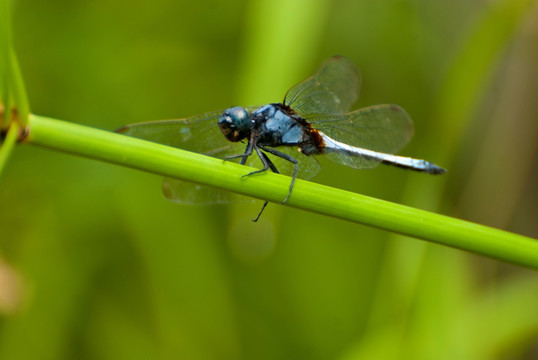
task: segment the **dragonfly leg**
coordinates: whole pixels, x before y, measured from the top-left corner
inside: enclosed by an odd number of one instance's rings
[[[255,171],[245,175],[243,176],[248,176],[253,174],[260,173],[266,171],[270,169],[275,173],[279,173],[278,169],[276,167],[266,154],[261,151],[259,147],[255,147],[255,149],[261,161],[264,166],[264,168],[257,171]],[[256,218],[251,221],[256,222],[257,222],[264,210],[268,203],[268,201],[265,201],[261,209]]]
[[[264,172],[270,169],[275,173],[279,173],[278,169],[275,166],[267,156],[267,155],[262,152],[258,147],[255,147],[256,152],[264,166],[264,168],[249,173],[242,176],[244,177]]]
[[[253,142],[249,141],[247,144],[245,151],[243,154],[232,155],[224,157],[224,161],[227,161],[238,158],[241,158],[240,164],[244,166],[248,157],[252,155],[253,149]]]
[[[268,203],[268,201],[265,201],[261,209],[255,219],[252,219],[253,222],[257,222],[262,214],[264,210]]]
[[[295,180],[297,176],[298,170],[298,162],[296,159],[289,155],[274,149],[270,148],[262,147],[260,146],[261,149],[269,153],[289,161],[294,164],[294,171],[292,176],[292,180],[290,184],[288,193],[284,200],[280,204],[285,204],[289,198],[291,194],[292,190],[294,186]],[[274,171],[277,172],[278,174],[278,171]]]
[[[251,154],[252,156],[252,151],[250,154],[246,153],[242,154],[230,155],[227,156],[222,160],[227,161],[232,160],[237,158],[241,158],[241,162],[243,163],[243,166],[245,162],[246,164],[246,160]]]
[[[269,169],[277,173],[279,173],[275,166],[265,154],[259,150],[258,146],[254,146],[254,141],[249,141],[246,148],[244,153],[236,155],[228,156],[224,159],[225,161],[236,158],[241,158],[240,165],[245,165],[247,158],[253,153],[253,149],[255,149],[261,161],[264,166],[264,168],[257,171],[252,172],[242,176],[245,177],[254,174],[263,172]],[[265,201],[261,209],[255,219],[252,219],[253,222],[257,222],[261,216],[264,210],[268,203],[268,201]]]
[[[263,172],[268,170],[269,169],[276,173],[279,173],[278,169],[275,166],[267,156],[266,154],[261,151],[258,147],[255,147],[257,153],[264,166],[264,169],[261,169],[257,171],[252,172],[242,176],[248,176],[254,174]],[[268,203],[268,201],[265,201],[260,211],[255,219],[252,219],[253,222],[257,222],[264,210]]]

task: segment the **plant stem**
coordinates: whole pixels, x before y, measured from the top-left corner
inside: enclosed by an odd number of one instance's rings
[[[10,126],[6,134],[5,138],[3,142],[0,141],[0,175],[1,175],[11,154],[18,137],[20,131],[20,127],[16,123]]]
[[[218,159],[154,143],[88,127],[36,115],[30,115],[28,143],[138,169],[166,176],[217,187],[253,197],[279,203],[287,194],[290,178],[270,172],[248,177],[241,177],[254,169]],[[527,237],[453,218],[301,180],[297,180],[287,205],[298,208],[351,221],[469,251],[523,266],[538,269],[538,241]]]

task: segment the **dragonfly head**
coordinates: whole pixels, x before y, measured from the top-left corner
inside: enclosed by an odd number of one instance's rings
[[[236,142],[240,141],[248,136],[250,131],[250,118],[249,114],[245,108],[238,106],[227,109],[223,112],[222,116],[218,119],[218,124],[221,131],[227,139],[232,142]]]

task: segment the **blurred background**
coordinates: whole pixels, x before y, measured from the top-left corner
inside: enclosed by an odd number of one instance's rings
[[[221,206],[183,206],[164,200],[158,176],[28,145],[18,146],[0,180],[0,359],[538,359],[538,273],[461,251],[270,203],[258,224],[251,222],[262,203]],[[415,120],[415,136],[401,154],[429,160],[449,169],[445,177],[434,177],[390,167],[358,171],[324,161],[316,182],[480,223],[538,238],[538,9],[535,1],[511,0],[439,1],[417,0],[305,0],[283,1],[142,0],[46,1],[12,0],[14,40],[33,113],[109,130],[136,121],[185,117],[228,107],[281,101],[287,89],[313,73],[325,58],[338,53],[351,58],[361,71],[363,81],[358,108],[381,103],[401,104]]]

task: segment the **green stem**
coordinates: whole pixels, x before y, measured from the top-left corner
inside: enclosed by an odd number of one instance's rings
[[[0,175],[1,175],[5,167],[15,145],[20,131],[20,127],[16,123],[9,127],[6,136],[4,140],[0,145]]]
[[[101,160],[162,175],[221,188],[253,197],[279,203],[287,194],[290,178],[269,172],[257,176],[241,177],[254,169],[234,163],[146,141],[41,116],[31,115],[29,119],[29,135],[26,142],[78,155]],[[298,179],[287,205],[298,208],[355,222],[477,253],[530,268],[538,269],[538,240],[461,220],[313,183]]]

